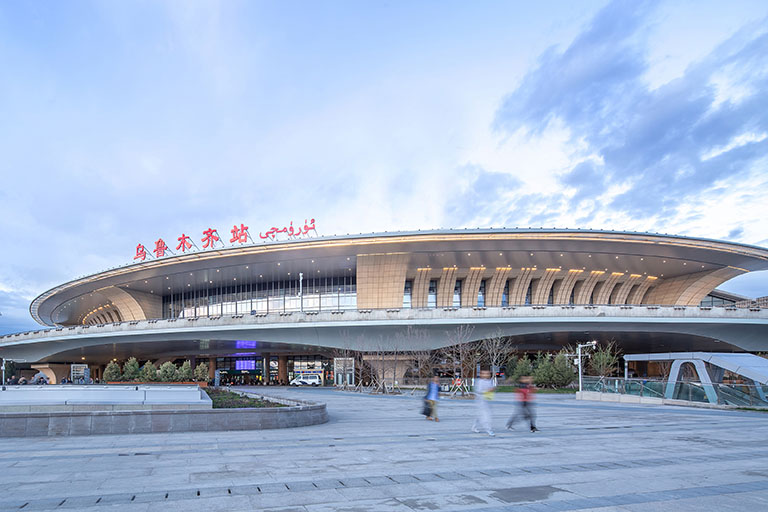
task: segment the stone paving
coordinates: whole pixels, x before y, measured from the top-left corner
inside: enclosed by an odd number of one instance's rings
[[[439,407],[440,423],[428,422],[418,413],[422,402],[418,396],[373,396],[322,389],[255,388],[265,394],[327,402],[330,421],[322,425],[282,430],[213,432],[55,438],[0,439],[0,510],[151,511],[200,510],[319,511],[527,511],[768,510],[768,413],[577,401],[572,396],[538,395],[538,433],[532,434],[520,423],[514,432],[502,429],[515,404],[511,395],[498,393],[492,407],[496,437],[471,432],[475,404],[468,400],[442,400]]]

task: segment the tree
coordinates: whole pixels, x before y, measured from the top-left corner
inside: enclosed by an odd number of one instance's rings
[[[188,382],[193,380],[193,372],[190,360],[185,360],[181,366],[176,372],[174,380],[180,382]]]
[[[194,375],[195,381],[202,382],[207,382],[209,379],[209,372],[207,364],[204,362],[196,365],[194,371]]]
[[[175,380],[177,369],[176,365],[172,361],[167,361],[160,366],[159,373],[159,380],[163,382],[172,382]]]
[[[112,361],[106,366],[104,373],[104,380],[108,382],[116,382],[121,380],[122,378],[120,367],[116,362]]]
[[[493,371],[497,371],[509,357],[509,356],[516,348],[507,337],[503,336],[500,330],[496,330],[494,334],[481,342],[481,346]]]
[[[552,363],[553,375],[553,387],[565,387],[572,383],[576,378],[576,372],[568,357],[567,353],[562,351],[556,355]]]
[[[523,356],[515,362],[514,372],[512,373],[511,378],[515,382],[519,381],[521,377],[527,376],[531,376],[533,373],[533,369],[531,364],[527,357]]]
[[[138,362],[135,357],[130,357],[123,367],[123,380],[128,381],[134,381],[138,379],[141,370]]]
[[[146,382],[152,382],[157,381],[158,378],[156,366],[150,361],[147,361],[142,368],[139,377],[140,380]]]
[[[533,376],[535,385],[541,387],[551,387],[553,384],[554,370],[552,360],[550,354],[546,354],[539,352],[534,363],[534,367]]]
[[[616,372],[618,368],[619,356],[618,348],[615,341],[611,341],[606,345],[596,347],[590,358],[589,366],[592,373],[598,376],[610,376]]]
[[[470,342],[474,329],[472,325],[463,324],[451,331],[447,331],[446,334],[449,341],[450,351],[448,351],[455,370],[458,362],[459,377],[463,380],[474,374],[474,363],[478,358],[477,350]]]

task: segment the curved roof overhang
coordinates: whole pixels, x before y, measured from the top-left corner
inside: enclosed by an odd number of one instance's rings
[[[740,272],[768,269],[768,250],[754,246],[714,240],[657,234],[610,231],[555,229],[460,229],[337,236],[251,244],[195,252],[126,265],[70,281],[45,292],[31,303],[30,312],[35,320],[44,325],[54,325],[53,312],[69,301],[86,298],[104,288],[136,286],[141,292],[142,283],[149,280],[223,269],[229,271],[228,279],[237,278],[247,267],[253,273],[282,261],[284,271],[301,271],[310,260],[324,265],[327,271],[353,271],[356,262],[348,260],[353,256],[376,253],[410,253],[413,266],[473,266],[481,255],[488,266],[525,265],[529,254],[540,267],[557,264],[581,265],[588,254],[590,265],[624,271],[653,274],[662,274],[672,277],[698,271],[729,267]],[[666,266],[667,260],[684,262],[676,267]],[[619,256],[631,256],[632,260],[618,262]]]

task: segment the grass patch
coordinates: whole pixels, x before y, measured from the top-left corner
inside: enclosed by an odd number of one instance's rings
[[[578,390],[575,388],[536,388],[535,393],[551,394],[575,394]],[[505,385],[497,386],[496,391],[499,392],[515,392],[518,388],[517,386]]]
[[[736,410],[757,412],[768,413],[768,408],[745,407],[737,407]]]
[[[285,407],[284,405],[275,403],[237,394],[233,392],[214,388],[205,388],[205,391],[211,399],[213,404],[213,409],[224,408],[254,408],[277,407]]]

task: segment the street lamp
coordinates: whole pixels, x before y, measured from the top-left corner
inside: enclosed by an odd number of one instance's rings
[[[597,341],[593,340],[584,344],[578,344],[577,347],[578,369],[579,383],[579,392],[582,393],[582,358],[581,360],[582,352],[582,348],[593,348],[597,345]]]

